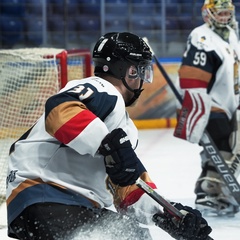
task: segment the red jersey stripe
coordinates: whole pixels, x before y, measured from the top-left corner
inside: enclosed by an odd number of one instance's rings
[[[96,117],[91,111],[87,110],[83,110],[75,116],[68,121],[57,130],[54,135],[59,141],[65,144],[67,144],[70,142],[80,134]]]
[[[208,84],[207,82],[196,79],[192,79],[180,78],[180,86],[182,89],[193,88],[207,88]]]

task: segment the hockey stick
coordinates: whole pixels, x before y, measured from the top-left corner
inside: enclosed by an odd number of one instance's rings
[[[210,158],[214,166],[219,174],[226,185],[231,194],[239,205],[240,205],[240,186],[237,180],[230,170],[224,159],[207,131],[205,130],[202,137],[200,141],[200,144],[204,149],[206,153],[208,158]],[[145,38],[144,39],[150,48],[153,54],[153,58],[162,75],[169,85],[177,99],[182,105],[182,98],[175,86],[166,72],[160,63],[154,52],[149,44],[148,40],[149,39]]]
[[[140,188],[152,198],[159,204],[163,207],[173,216],[180,220],[184,215],[176,208],[169,202],[165,199],[153,189],[147,184],[142,180],[139,177],[136,181],[136,185]],[[206,240],[213,240],[209,235]]]

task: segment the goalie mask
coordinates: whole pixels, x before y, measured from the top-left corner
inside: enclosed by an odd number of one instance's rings
[[[148,46],[143,39],[131,33],[126,32],[118,33],[112,32],[114,33],[108,33],[102,36],[96,44],[93,50],[93,61],[95,66],[94,73],[97,77],[102,74],[106,74],[111,75],[118,79],[120,79],[128,90],[134,93],[134,96],[130,102],[125,104],[128,106],[132,104],[140,95],[142,91],[142,86],[143,82],[151,83],[153,78],[152,61],[152,54]],[[133,89],[129,87],[125,79],[126,73],[132,79],[140,77],[141,81],[140,87],[137,89]]]
[[[217,28],[223,28],[231,24],[234,18],[235,10],[235,8],[232,2],[232,0],[205,0],[204,4],[202,8],[202,16],[205,22],[209,24],[211,26],[213,26]]]

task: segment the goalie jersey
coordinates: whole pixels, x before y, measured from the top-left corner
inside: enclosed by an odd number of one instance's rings
[[[8,223],[10,223],[22,212],[24,208],[38,202],[56,202],[66,204],[86,206],[90,208],[97,207],[109,207],[113,202],[112,196],[106,187],[106,178],[107,178],[103,156],[97,152],[103,138],[114,129],[121,128],[127,133],[134,149],[137,145],[137,130],[125,109],[125,104],[122,96],[114,86],[105,80],[98,77],[91,77],[84,79],[71,81],[57,94],[49,98],[46,103],[45,112],[35,124],[17,141],[11,146],[7,182],[7,197]]]
[[[217,34],[209,28],[207,24],[203,24],[192,31],[188,38],[186,49],[183,55],[182,62],[179,71],[179,91],[183,94],[185,89],[201,91],[209,94],[212,100],[211,107],[212,107],[212,111],[225,112],[230,120],[233,114],[239,105],[239,75],[240,46],[236,34],[233,29],[230,29],[229,42],[225,41]]]

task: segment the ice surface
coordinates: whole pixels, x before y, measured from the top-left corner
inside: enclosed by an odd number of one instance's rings
[[[150,174],[152,180],[156,183],[161,194],[168,199],[187,205],[194,207],[194,202],[195,196],[193,192],[195,182],[200,172],[200,160],[199,153],[202,149],[196,144],[192,144],[180,139],[173,137],[173,129],[158,129],[154,130],[139,130],[139,145],[137,151],[139,157],[142,161]],[[232,217],[207,217],[209,224],[213,229],[211,237],[216,240],[240,240],[240,215],[239,213]],[[150,230],[154,240],[168,240],[172,239],[169,235],[156,227],[151,227]],[[102,233],[95,230],[92,239],[95,240],[105,239]],[[0,239],[2,240],[11,239],[6,236],[6,228],[0,230]],[[0,214],[0,219],[4,218],[7,215],[1,209]],[[118,239],[117,235],[114,239]],[[80,237],[76,239],[81,239]]]

